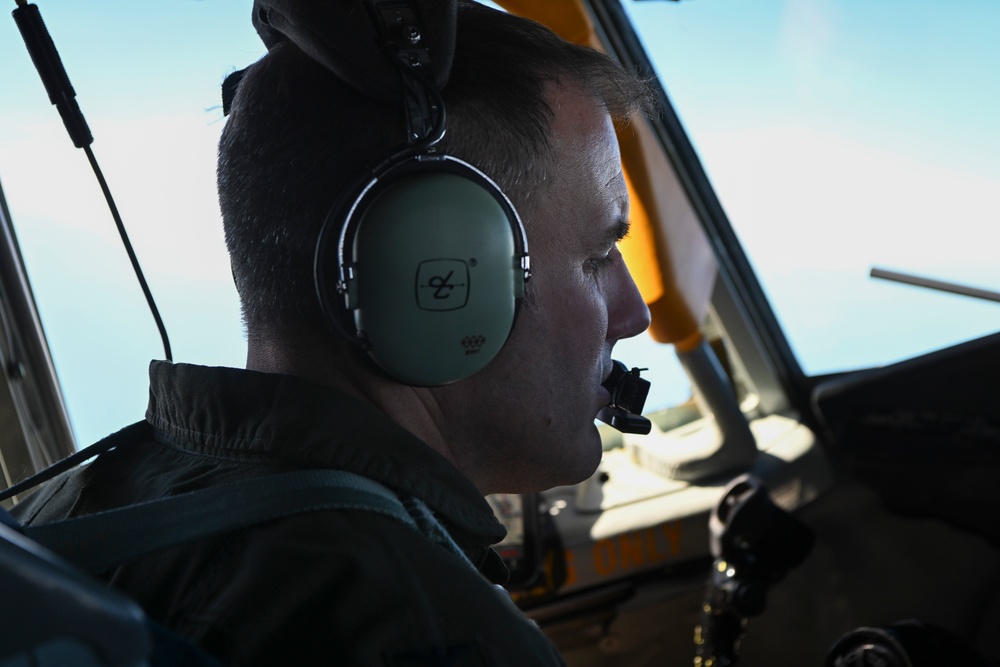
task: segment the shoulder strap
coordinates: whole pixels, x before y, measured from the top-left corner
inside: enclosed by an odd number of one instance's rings
[[[48,524],[25,527],[27,536],[91,573],[103,572],[123,563],[163,549],[298,513],[329,509],[352,509],[378,513],[401,521],[419,532],[423,532],[397,496],[388,488],[366,477],[340,470],[311,470],[276,474],[227,484]]]
[[[331,509],[348,509],[374,512],[397,519],[451,552],[476,569],[430,509],[418,498],[406,497],[402,500],[389,488],[364,476],[340,470],[322,469],[273,474],[69,519],[23,527],[27,536],[91,573],[99,573],[160,550],[287,516],[306,512]],[[71,469],[87,459],[114,448],[151,436],[151,425],[141,420],[0,493],[0,501],[22,492]],[[54,503],[73,504],[78,496],[80,480],[74,476],[51,484],[30,498],[37,507],[33,517]],[[65,516],[67,511],[58,510],[55,516]]]

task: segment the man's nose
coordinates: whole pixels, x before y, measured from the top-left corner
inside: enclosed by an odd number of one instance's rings
[[[644,332],[649,326],[651,321],[650,312],[635,283],[624,261],[616,262],[613,283],[606,288],[605,296],[607,300],[609,321],[607,339],[614,341],[632,337]]]

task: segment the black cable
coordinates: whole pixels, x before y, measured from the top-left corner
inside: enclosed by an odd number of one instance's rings
[[[75,98],[75,94],[57,51],[47,30],[36,5],[29,4],[24,0],[17,0],[17,7],[12,13],[34,64],[48,93],[51,103],[56,106],[75,146],[84,149],[103,192],[134,271],[161,336],[166,360],[172,362],[172,354],[166,330],[135,254],[104,176],[90,147],[93,137]]]
[[[140,266],[109,188],[97,161],[90,146],[82,146],[85,152],[96,176],[112,214],[113,218],[135,274],[156,324],[163,344],[166,361],[172,361],[172,353],[167,333],[159,312]]]

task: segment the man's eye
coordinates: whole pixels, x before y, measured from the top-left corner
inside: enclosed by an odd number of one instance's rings
[[[589,268],[591,275],[596,277],[603,270],[614,265],[617,261],[621,260],[621,255],[616,242],[605,254],[590,258],[586,262]]]
[[[588,259],[588,263],[593,273],[597,273],[602,269],[612,264],[614,260],[613,256],[610,253],[605,256]]]

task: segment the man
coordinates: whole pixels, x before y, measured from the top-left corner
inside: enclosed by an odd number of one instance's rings
[[[301,513],[155,554],[107,573],[107,580],[137,600],[152,618],[196,642],[229,664],[330,663],[352,665],[553,665],[561,662],[551,645],[494,584],[503,584],[507,571],[490,547],[504,536],[483,495],[499,492],[533,492],[586,479],[599,463],[602,448],[593,419],[610,398],[602,383],[610,375],[612,346],[648,327],[649,314],[615,245],[628,230],[628,202],[613,125],[641,107],[647,89],[604,56],[564,43],[540,26],[478,6],[461,5],[458,14],[454,62],[443,94],[449,120],[440,150],[472,163],[498,183],[519,210],[530,244],[532,274],[511,335],[494,360],[468,378],[441,386],[411,386],[386,375],[363,351],[331,329],[317,300],[312,276],[317,237],[333,203],[376,163],[403,143],[400,109],[360,93],[289,42],[277,44],[242,76],[220,144],[218,177],[221,209],[248,336],[247,370],[152,363],[148,425],[136,441],[114,448],[77,474],[82,489],[69,505],[74,516],[289,470],[334,469],[357,473],[427,507],[445,535],[436,540],[393,518],[355,509]],[[66,514],[29,499],[19,511],[25,522],[49,522]]]

